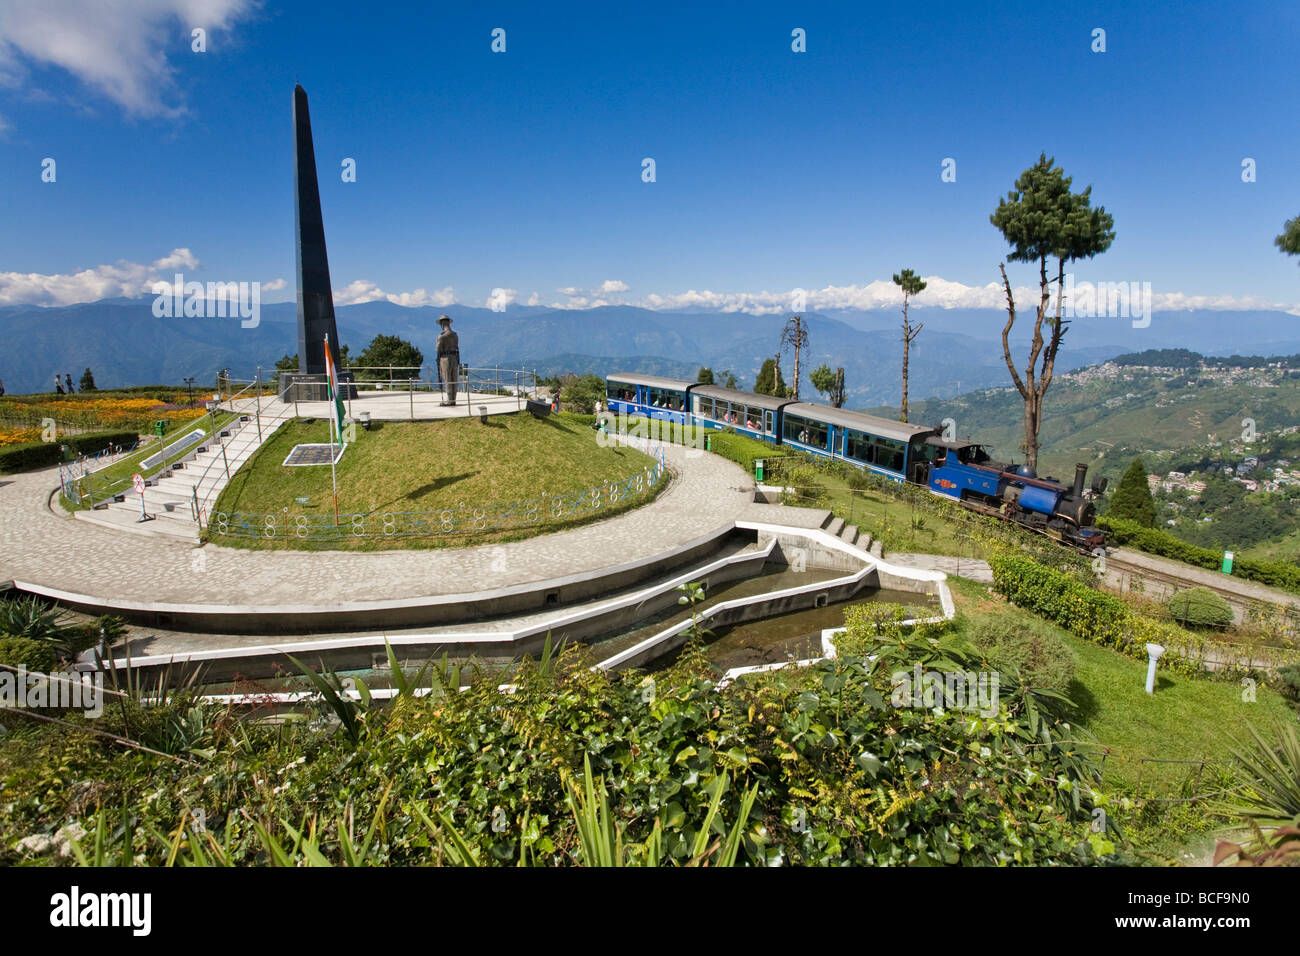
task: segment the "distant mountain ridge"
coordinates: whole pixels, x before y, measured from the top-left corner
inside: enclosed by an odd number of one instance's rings
[[[383,301],[336,308],[340,337],[355,357],[377,333],[396,335],[415,343],[431,361],[441,313],[451,314],[460,337],[462,360],[470,366],[518,366],[549,374],[568,371],[602,374],[620,369],[691,378],[701,365],[730,370],[749,388],[764,360],[776,354],[785,316],[740,313],[654,311],[628,305],[572,310],[511,305],[502,312],[462,305],[408,308]],[[46,308],[30,306],[0,307],[0,378],[11,393],[45,390],[54,374],[72,373],[75,381],[89,365],[102,388],[195,377],[200,383],[211,382],[222,367],[238,377],[251,377],[257,365],[272,371],[277,359],[296,351],[296,303],[263,304],[259,326],[244,330],[237,319],[154,318],[151,297]],[[1063,372],[1147,348],[1178,347],[1270,354],[1300,353],[1300,318],[1282,313],[1156,313],[1149,328],[1134,330],[1128,320],[1076,320],[1067,335],[1057,367]],[[927,324],[911,351],[911,392],[914,398],[950,396],[1009,382],[999,340],[1006,315],[996,310],[917,309],[915,315]],[[822,362],[846,368],[849,407],[880,405],[898,401],[901,355],[896,310],[806,314],[811,347],[802,357],[801,396],[817,399],[807,374]],[[1030,324],[1021,316],[1013,333],[1016,361],[1022,363]],[[781,364],[789,379],[792,357],[786,353]]]

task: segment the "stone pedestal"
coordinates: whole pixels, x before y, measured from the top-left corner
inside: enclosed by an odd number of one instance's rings
[[[312,374],[297,372],[282,372],[278,383],[280,399],[287,403],[296,402],[320,402],[330,400],[328,374]],[[356,399],[357,390],[350,372],[344,370],[340,375],[339,389],[340,395],[344,400]]]

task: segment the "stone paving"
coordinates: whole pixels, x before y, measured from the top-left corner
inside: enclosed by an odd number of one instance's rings
[[[948,574],[969,579],[980,583],[991,584],[993,579],[990,567],[986,561],[981,559],[931,554],[911,553],[890,553],[886,559],[889,563],[902,567],[942,571]]]
[[[666,461],[678,477],[651,504],[609,519],[523,541],[454,549],[362,553],[342,552],[259,552],[208,545],[198,547],[167,538],[133,535],[72,520],[51,498],[58,481],[55,468],[0,478],[0,580],[114,599],[134,605],[156,603],[223,606],[334,605],[355,601],[394,600],[463,593],[530,583],[596,570],[667,551],[731,524],[753,507],[753,481],[736,464],[700,450],[664,445]]]
[[[490,415],[511,414],[522,411],[530,392],[523,388],[520,394],[507,396],[485,393],[459,391],[456,406],[442,407],[443,392],[417,389],[409,392],[404,388],[383,391],[359,390],[356,397],[345,402],[345,416],[359,419],[363,412],[368,413],[373,421],[429,420],[478,416],[483,411]],[[333,414],[332,403],[327,401],[282,403],[276,398],[269,401],[278,409],[292,406],[294,416],[326,418]]]

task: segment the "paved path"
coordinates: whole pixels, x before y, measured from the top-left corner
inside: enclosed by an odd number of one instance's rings
[[[127,534],[74,520],[49,500],[58,480],[55,468],[0,478],[0,580],[142,603],[241,605],[332,605],[349,601],[399,599],[463,593],[541,581],[622,564],[633,558],[664,552],[732,523],[752,506],[754,482],[738,466],[716,455],[671,445],[664,447],[666,460],[679,477],[651,504],[604,521],[517,542],[456,549],[362,553],[340,552],[259,552],[208,545],[201,548],[170,539]]]
[[[956,576],[987,584],[992,583],[992,573],[987,561],[975,558],[916,553],[890,553],[886,559],[889,563],[903,567],[941,571]]]
[[[459,391],[456,406],[442,407],[443,392],[437,391],[409,391],[403,388],[383,391],[366,390],[358,392],[356,397],[345,402],[345,415],[359,419],[364,411],[375,421],[426,420],[473,417],[483,410],[490,415],[515,413],[524,409],[527,394],[504,396],[495,394]],[[326,418],[333,414],[333,404],[327,401],[313,402],[288,403],[294,417],[311,417]],[[269,404],[278,410],[288,407],[277,398],[262,401],[264,414]]]

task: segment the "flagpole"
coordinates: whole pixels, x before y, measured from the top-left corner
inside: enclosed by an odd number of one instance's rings
[[[337,483],[335,463],[336,456],[334,448],[336,441],[336,417],[335,410],[332,406],[329,411],[331,444],[331,472],[336,529],[339,525],[339,519],[337,495]],[[324,338],[328,376],[327,374],[329,397],[331,405],[335,405],[336,400],[335,391],[335,375],[333,359],[329,344],[328,332]],[[341,432],[337,436],[337,443],[341,444]]]

